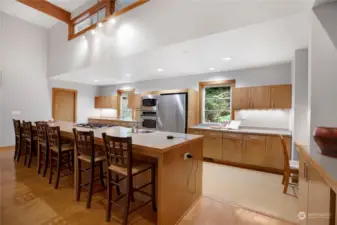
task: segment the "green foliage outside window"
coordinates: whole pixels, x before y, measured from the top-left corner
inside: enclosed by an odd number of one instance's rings
[[[231,119],[231,88],[230,86],[226,86],[224,87],[211,87],[205,88],[205,94],[204,119],[205,122],[223,122]]]

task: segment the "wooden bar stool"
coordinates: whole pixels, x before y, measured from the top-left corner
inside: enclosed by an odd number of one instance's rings
[[[14,161],[15,159],[18,163],[20,158],[22,145],[21,146],[22,140],[21,124],[20,120],[17,120],[13,119],[14,128],[15,134],[15,144]]]
[[[56,179],[54,188],[57,189],[59,185],[60,177],[68,176],[73,174],[74,147],[73,143],[61,143],[60,127],[48,127],[47,132],[48,141],[49,147],[49,161],[50,169],[49,184],[53,183],[52,182],[52,178],[53,174],[56,174]]]
[[[288,188],[289,184],[293,185],[294,186],[298,186],[298,184],[290,182],[290,178],[294,178],[298,180],[299,170],[299,162],[294,160],[290,160],[290,157],[289,157],[286,143],[282,135],[280,135],[280,139],[282,144],[282,148],[284,156],[284,171],[283,175],[282,184],[284,185],[284,189],[283,192],[286,193],[287,193]]]
[[[88,196],[86,205],[87,209],[91,207],[91,200],[92,200],[94,181],[100,180],[103,189],[105,189],[103,164],[105,160],[105,156],[103,151],[99,151],[99,149],[95,149],[94,142],[94,135],[93,131],[85,132],[87,131],[78,131],[73,127],[73,132],[75,137],[75,141],[77,154],[77,166],[78,171],[77,182],[78,186],[76,201],[80,201],[81,188],[85,188],[88,189]],[[82,184],[82,172],[90,172],[90,179],[88,183]],[[99,165],[100,172],[100,176],[95,179],[95,167]],[[90,168],[82,169],[82,162],[90,164]]]
[[[46,122],[35,122],[37,130],[38,144],[38,149],[37,147],[39,157],[38,158],[38,174],[40,174],[41,170],[42,165],[43,167],[43,177],[45,177],[47,172],[49,158],[49,154],[48,135],[47,136],[48,123]]]
[[[36,137],[33,133],[32,127],[32,123],[30,122],[23,121],[23,130],[24,140],[25,158],[24,165],[26,166],[27,164],[28,168],[30,168],[32,160],[33,154],[36,153],[37,135]]]
[[[132,138],[130,137],[123,138],[117,137],[107,136],[106,133],[101,134],[103,137],[106,155],[106,159],[108,168],[108,204],[106,216],[106,221],[110,221],[111,215],[111,210],[112,204],[119,206],[124,207],[124,212],[123,225],[126,225],[128,222],[128,215],[144,206],[152,201],[152,207],[154,211],[156,211],[155,176],[155,164],[148,163],[144,163],[139,161],[134,161],[132,151]],[[133,187],[133,177],[147,171],[151,169],[151,181],[137,188]],[[132,210],[130,210],[130,205],[132,196],[134,192],[138,192],[148,197],[151,198]],[[120,181],[124,180],[126,178],[126,194],[119,194]],[[112,200],[112,187],[116,185],[118,197],[114,200]],[[141,190],[149,185],[151,185],[151,194]],[[124,205],[117,202],[126,196],[125,200]],[[118,174],[114,180],[112,177],[112,173]]]

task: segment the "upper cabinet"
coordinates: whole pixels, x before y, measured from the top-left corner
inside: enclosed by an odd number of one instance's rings
[[[271,108],[280,109],[287,109],[291,108],[292,100],[292,86],[290,85],[280,85],[276,86],[271,86],[271,92],[270,90],[271,98]]]
[[[133,109],[137,109],[141,108],[141,95],[139,94],[129,94],[128,97],[128,107]]]
[[[291,109],[291,96],[292,94],[291,89],[291,85],[276,85],[274,86],[269,86],[238,88],[234,88],[232,92],[232,106],[234,110],[241,109]]]
[[[102,108],[109,109],[117,109],[117,96],[96,96],[95,99],[95,108],[100,109],[104,109]]]

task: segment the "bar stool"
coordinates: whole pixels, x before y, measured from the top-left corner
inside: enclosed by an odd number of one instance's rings
[[[108,205],[106,215],[106,221],[110,221],[111,215],[111,210],[112,204],[122,207],[124,207],[124,212],[123,225],[126,225],[128,222],[128,215],[144,206],[152,201],[152,208],[156,213],[155,174],[155,164],[145,163],[138,161],[133,161],[132,146],[132,138],[130,137],[123,138],[117,137],[107,136],[106,133],[101,134],[103,137],[106,155],[106,159],[108,168]],[[133,183],[133,177],[147,171],[151,169],[151,181],[137,188],[134,188]],[[130,211],[130,205],[132,196],[134,192],[138,192],[146,196],[150,197],[150,200],[146,201],[134,209]],[[122,186],[119,181],[126,179],[126,194],[120,194],[118,188]],[[118,197],[114,200],[112,200],[112,187],[116,185]],[[141,190],[149,185],[151,185],[151,194]],[[112,173],[115,173],[121,176],[116,179],[112,179]],[[124,197],[126,197],[124,205],[117,202]]]
[[[46,122],[35,122],[37,130],[38,144],[38,149],[37,147],[39,157],[38,158],[38,174],[40,174],[41,170],[42,165],[43,167],[43,177],[45,177],[47,172],[48,165],[49,153],[48,139],[47,135],[48,123]]]
[[[52,178],[53,174],[56,174],[56,179],[55,183],[54,188],[57,189],[59,185],[60,177],[68,176],[73,174],[74,147],[73,143],[61,143],[60,127],[58,126],[56,127],[47,127],[47,135],[49,147],[49,161],[50,169],[49,180],[49,184],[53,183],[52,182]]]
[[[14,161],[15,159],[18,163],[21,154],[21,150],[22,146],[21,147],[22,139],[21,124],[20,120],[17,120],[13,119],[14,128],[15,134],[15,144]]]
[[[280,135],[281,145],[282,143],[282,148],[284,156],[284,171],[283,175],[282,184],[284,185],[284,189],[283,192],[286,193],[287,193],[288,188],[289,184],[293,185],[294,186],[298,186],[298,184],[290,182],[290,178],[294,178],[298,180],[299,176],[299,163],[298,161],[290,160],[287,149],[287,146],[284,139],[282,135]]]
[[[105,159],[104,151],[100,151],[95,149],[94,142],[94,135],[93,131],[78,131],[74,128],[73,129],[74,134],[77,154],[77,167],[78,171],[77,182],[77,195],[76,200],[80,202],[80,196],[82,188],[88,189],[88,196],[86,205],[86,209],[91,207],[91,203],[93,192],[93,186],[95,181],[100,180],[102,188],[105,189],[104,178],[103,164]],[[88,183],[82,184],[82,172],[90,172],[90,179]],[[95,179],[95,166],[99,166],[100,172],[100,176]],[[82,162],[90,164],[90,168],[82,169]]]
[[[32,124],[33,123],[29,122],[23,121],[23,130],[24,140],[25,158],[24,164],[26,167],[26,163],[29,169],[32,161],[33,153],[37,151],[34,150],[36,150],[37,136],[33,135]],[[28,165],[27,163],[28,160]]]

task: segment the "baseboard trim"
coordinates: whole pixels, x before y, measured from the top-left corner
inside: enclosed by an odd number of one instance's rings
[[[4,147],[0,147],[0,151],[3,151],[14,150],[15,146],[2,146]]]
[[[284,173],[283,170],[267,167],[258,166],[241,163],[237,163],[228,161],[212,159],[208,158],[204,158],[204,161],[207,162],[215,163],[225,165],[241,168],[246,169],[255,170],[257,171],[270,173],[282,175]]]

